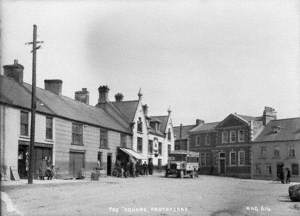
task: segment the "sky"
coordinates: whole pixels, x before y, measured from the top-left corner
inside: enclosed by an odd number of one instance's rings
[[[1,61],[2,65],[11,64],[15,58],[24,66],[24,81],[31,84],[31,47],[25,45],[25,42],[31,41],[33,24],[38,25],[38,39],[44,41],[42,49],[38,50],[37,63],[37,85],[44,88],[44,79],[63,79],[63,95],[74,98],[74,92],[86,87],[90,93],[90,105],[96,105],[98,97],[98,86],[107,84],[110,88],[109,97],[114,101],[114,95],[119,92],[124,93],[124,100],[136,100],[140,87],[143,94],[143,103],[148,104],[150,115],[166,115],[169,107],[172,111],[173,124],[194,124],[197,118],[210,122],[223,120],[230,112],[254,116],[261,116],[265,105],[276,109],[278,118],[300,117],[300,35],[299,2],[295,0],[194,0],[134,0],[40,1],[3,0],[2,5],[2,20]]]

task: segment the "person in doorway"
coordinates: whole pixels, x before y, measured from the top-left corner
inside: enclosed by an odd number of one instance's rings
[[[41,180],[44,180],[46,174],[47,166],[47,157],[45,156],[42,160],[40,164],[39,171],[39,175]]]
[[[148,175],[148,166],[146,162],[147,161],[144,161],[143,166],[143,171],[144,175]]]
[[[287,183],[287,176],[288,172],[287,174],[287,168],[283,168],[283,169],[282,173],[283,171],[282,177],[283,175],[282,183],[285,184]]]
[[[132,177],[136,177],[136,163],[134,159],[133,158],[131,162],[132,164]]]
[[[148,165],[149,175],[152,175],[153,173],[153,164],[152,160],[150,160]]]
[[[289,168],[285,168],[287,169],[287,176],[286,183],[289,184],[290,182],[291,173]]]
[[[140,160],[138,160],[136,164],[136,176],[138,177],[140,174]]]

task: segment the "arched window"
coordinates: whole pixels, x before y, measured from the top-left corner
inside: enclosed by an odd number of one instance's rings
[[[169,127],[168,132],[168,140],[171,140],[171,131]]]
[[[141,133],[143,132],[143,124],[141,118],[139,118],[137,122],[137,131]]]

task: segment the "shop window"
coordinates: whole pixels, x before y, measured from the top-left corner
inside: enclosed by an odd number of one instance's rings
[[[83,126],[82,124],[73,122],[72,125],[72,145],[83,145]]]
[[[29,113],[24,111],[21,111],[20,126],[20,135],[24,136],[28,136],[29,134]]]

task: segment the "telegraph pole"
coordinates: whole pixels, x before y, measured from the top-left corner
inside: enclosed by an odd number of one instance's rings
[[[29,163],[28,180],[28,184],[32,184],[33,183],[34,165],[34,158],[33,150],[34,152],[35,132],[35,122],[36,102],[36,50],[40,48],[40,46],[36,47],[38,43],[43,43],[43,41],[37,41],[37,26],[33,24],[33,41],[31,42],[26,43],[26,45],[30,45],[32,44],[32,85],[31,106],[31,122],[30,135],[29,156]]]

